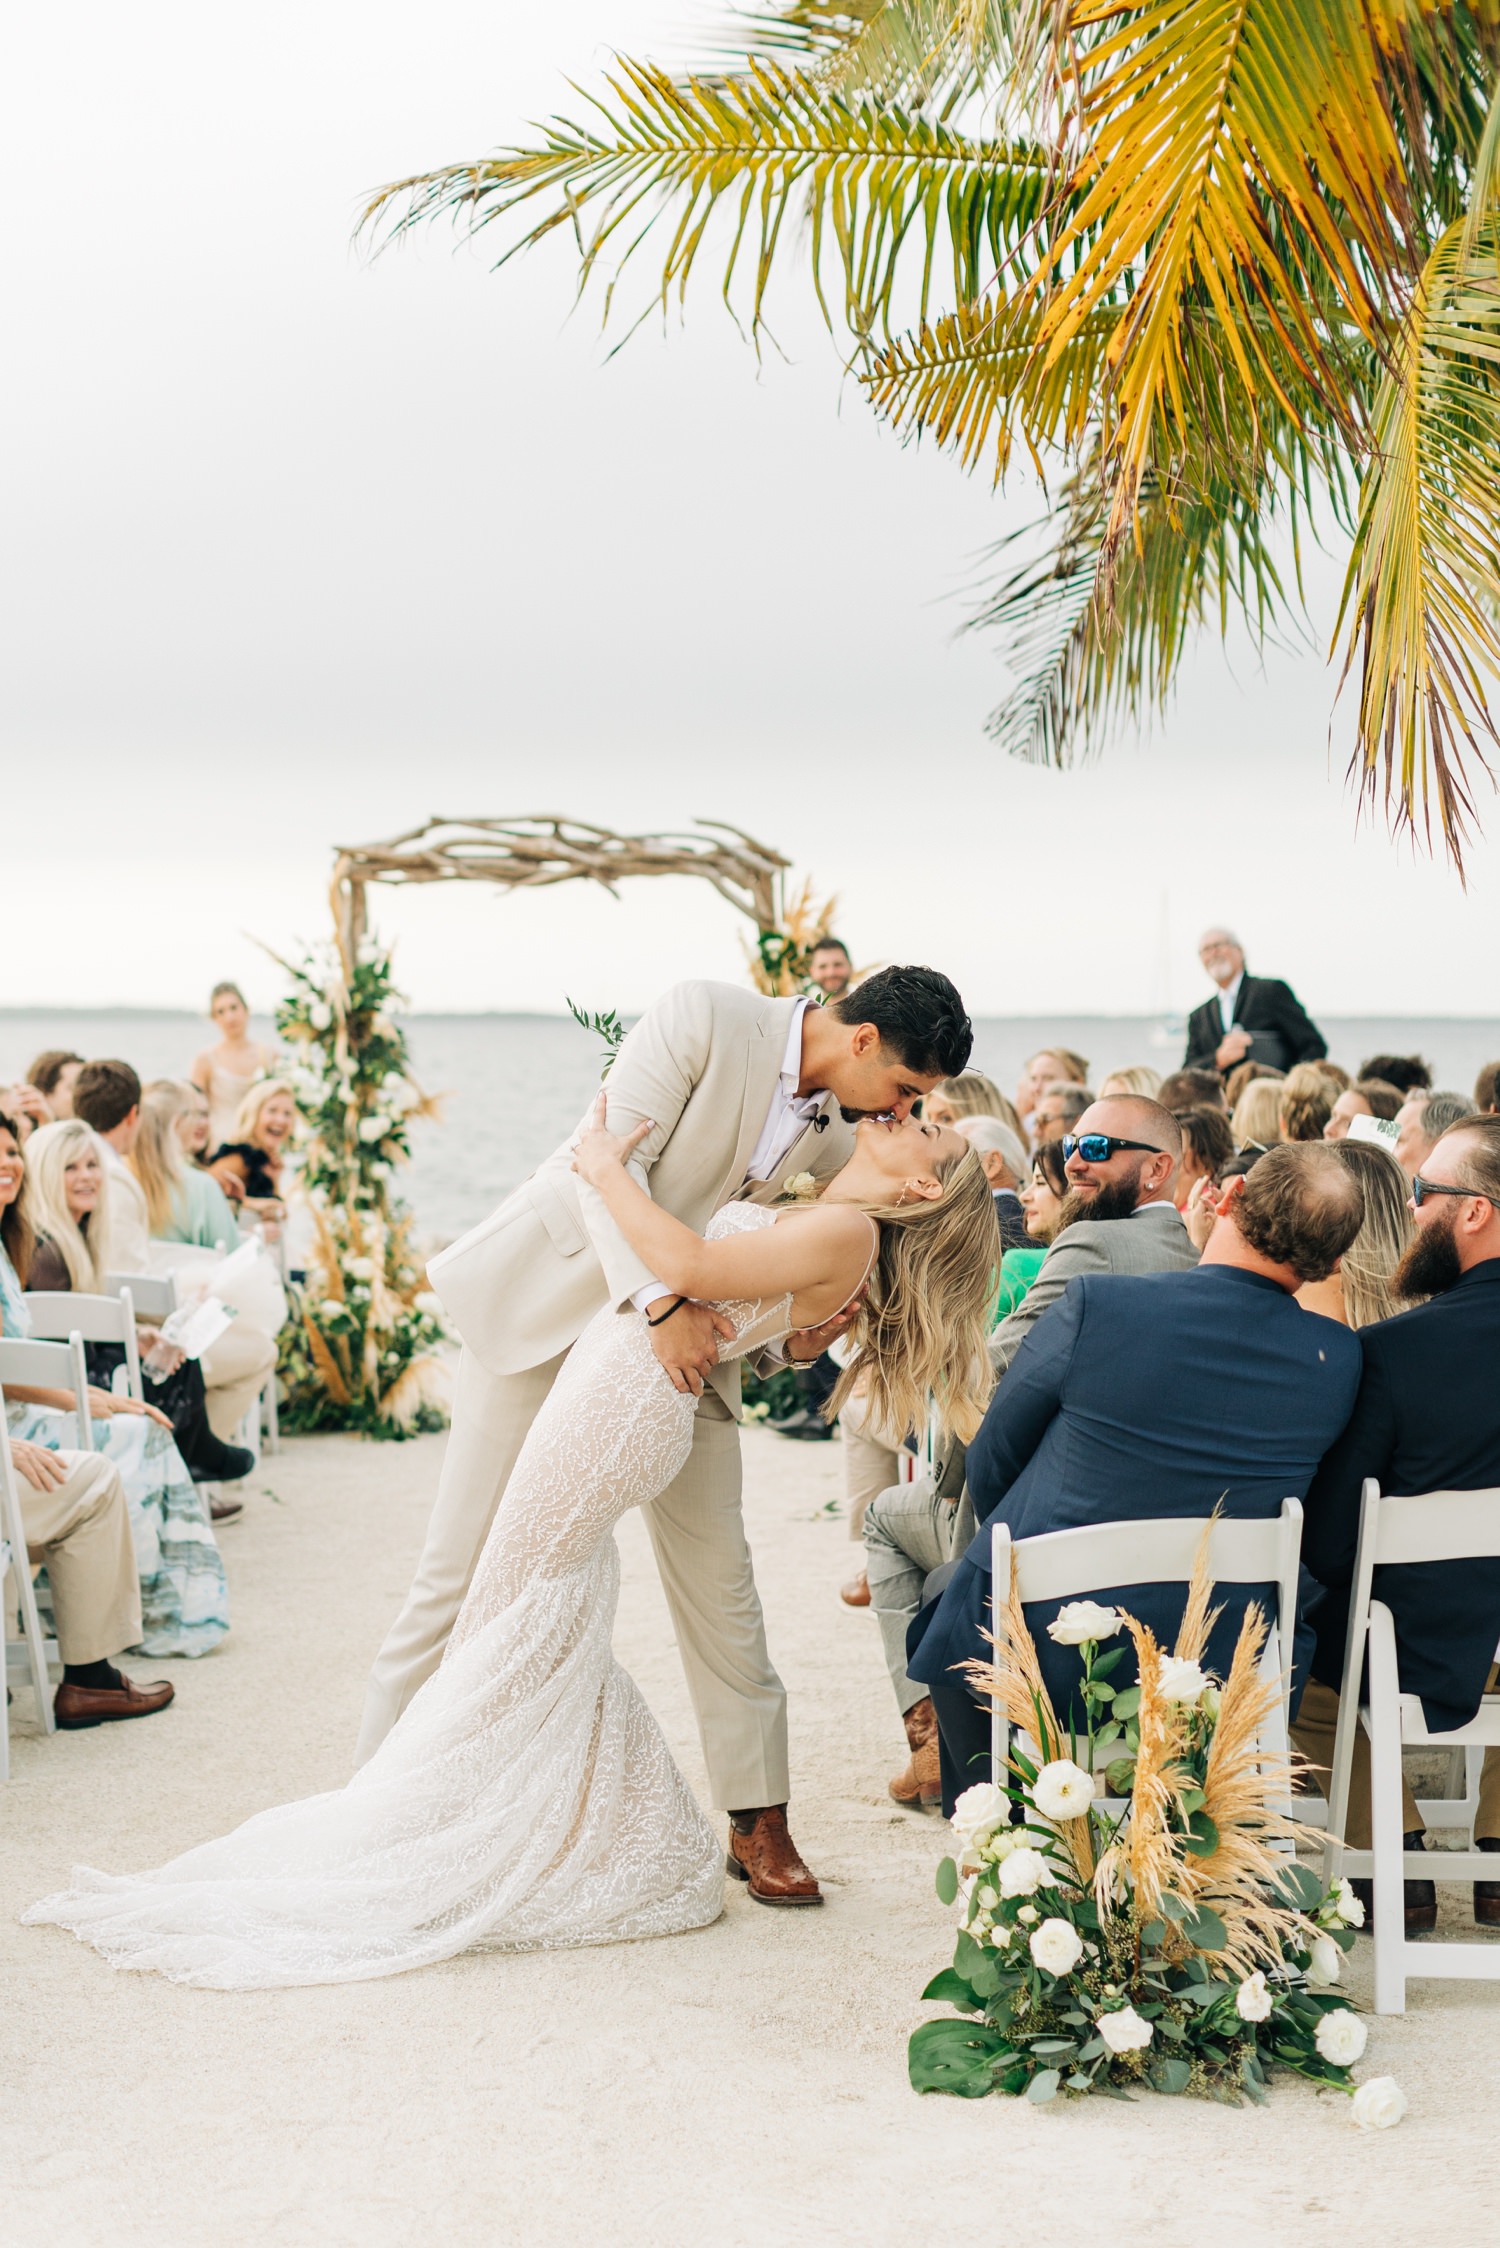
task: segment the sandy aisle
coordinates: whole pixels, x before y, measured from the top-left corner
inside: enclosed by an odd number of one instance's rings
[[[948,1959],[949,1923],[931,1894],[937,1825],[896,1813],[883,1792],[902,1750],[872,1622],[836,1600],[852,1554],[837,1516],[841,1454],[746,1432],[747,1506],[775,1655],[791,1690],[795,1835],[826,1886],[822,1913],[769,1913],[733,1889],[722,1922],[693,1937],[598,1952],[466,1959],[386,1983],[233,1998],[114,1974],[60,1932],[19,1929],[14,1914],[84,1858],[109,1868],[152,1864],[269,1803],[339,1783],[345,1773],[367,1661],[407,1581],[434,1481],[441,1440],[388,1449],[338,1439],[296,1440],[257,1480],[268,1489],[225,1534],[237,1628],[223,1651],[199,1664],[140,1665],[178,1680],[175,1710],[133,1728],[14,1740],[14,1778],[0,1801],[4,2238],[62,2248],[403,2247],[609,2239],[624,2244],[903,2244],[938,2234],[990,2240],[1102,2237],[1181,2248],[1488,2240],[1494,2228],[1492,2121],[1500,2088],[1500,1990],[1426,1983],[1407,2018],[1373,2025],[1366,2073],[1395,2073],[1413,2112],[1394,2134],[1357,2134],[1342,2101],[1284,2081],[1265,2112],[1159,2100],[1047,2108],[915,2098],[904,2079],[904,2046],[924,1980]],[[640,1522],[627,1521],[620,1646],[696,1785],[703,1778],[679,1669]],[[1356,1950],[1356,1992],[1368,1991],[1364,1943]]]

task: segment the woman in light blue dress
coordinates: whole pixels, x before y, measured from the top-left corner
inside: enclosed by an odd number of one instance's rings
[[[177,1449],[168,1420],[155,1409],[92,1387],[88,1393],[93,1448],[111,1458],[124,1484],[141,1586],[143,1633],[136,1653],[197,1656],[216,1646],[229,1629],[225,1571],[204,1502]],[[108,1182],[89,1128],[71,1120],[43,1127],[29,1143],[36,1174],[57,1174],[46,1201],[62,1205],[57,1229],[71,1236],[60,1243],[50,1231],[38,1243],[23,1203],[27,1163],[10,1122],[0,1116],[0,1332],[8,1339],[30,1335],[21,1275],[48,1286],[101,1292],[88,1240],[104,1216]],[[81,1448],[77,1414],[68,1392],[8,1385],[5,1416],[9,1433],[53,1450]],[[51,1629],[49,1589],[44,1571],[36,1586],[44,1627]]]

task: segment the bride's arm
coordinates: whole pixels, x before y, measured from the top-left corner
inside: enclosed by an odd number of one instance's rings
[[[793,1222],[761,1227],[721,1240],[708,1241],[656,1204],[625,1168],[632,1150],[654,1128],[648,1119],[627,1135],[616,1136],[605,1129],[606,1101],[601,1093],[590,1129],[579,1138],[573,1166],[600,1195],[620,1232],[661,1283],[675,1293],[702,1301],[819,1293],[841,1301],[838,1291],[852,1292],[868,1264],[870,1220],[846,1204],[800,1212]]]

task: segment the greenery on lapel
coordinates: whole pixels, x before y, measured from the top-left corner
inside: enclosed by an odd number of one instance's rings
[[[1254,0],[1218,8],[1117,0],[773,0],[732,11],[696,72],[621,56],[604,72],[581,121],[557,115],[516,145],[393,184],[371,200],[364,224],[396,233],[444,217],[483,237],[497,268],[520,249],[564,233],[611,319],[627,262],[654,267],[643,311],[681,307],[698,264],[758,346],[774,279],[799,266],[873,413],[904,439],[921,436],[999,485],[1014,465],[1046,472],[1042,520],[998,541],[974,624],[999,631],[1015,686],[987,726],[1002,751],[1061,766],[1164,708],[1199,629],[1273,642],[1305,615],[1301,560],[1311,532],[1334,530],[1349,557],[1334,638],[1360,683],[1353,769],[1363,796],[1424,837],[1432,822],[1457,860],[1498,733],[1483,681],[1500,665],[1500,8],[1435,0]]]
[[[604,1051],[600,1073],[601,1083],[607,1077],[625,1035],[625,1026],[614,1009],[604,1012],[585,1012],[568,997],[564,999],[571,1015],[581,1028],[597,1036],[603,1041]]]
[[[953,1962],[922,1993],[961,2014],[924,2023],[909,2040],[912,2087],[976,2098],[995,2090],[1045,2103],[1059,2094],[1128,2096],[1132,2087],[1262,2102],[1269,2073],[1279,2066],[1350,2094],[1367,2030],[1335,1985],[1364,1910],[1345,1880],[1329,1889],[1290,1853],[1296,1840],[1322,1841],[1292,1821],[1289,1761],[1264,1754],[1264,1729],[1282,1689],[1259,1669],[1266,1628],[1258,1608],[1248,1610],[1224,1684],[1203,1671],[1212,1585],[1200,1563],[1173,1656],[1131,1617],[1088,1600],[1067,1605],[1048,1631],[1080,1654],[1083,1727],[1059,1725],[1013,1585],[995,1663],[969,1666],[977,1688],[1000,1701],[1014,1734],[1006,1785],[977,1784],[957,1799],[952,1818],[957,1846],[937,1869],[938,1899],[963,1905]],[[1355,2095],[1356,2122],[1395,2122],[1406,2103],[1388,2078]],[[1139,1684],[1117,1689],[1109,1681],[1126,1650],[1098,1650],[1123,1629],[1135,1644]],[[1107,1808],[1094,1793],[1100,1770],[1117,1800]]]

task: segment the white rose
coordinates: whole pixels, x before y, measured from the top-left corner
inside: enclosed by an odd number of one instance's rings
[[[990,1929],[988,1939],[993,1948],[1006,1949],[1012,1941],[1013,1931],[1005,1922],[994,1923]]]
[[[1028,1903],[1020,1908],[1017,1916],[1018,1922],[1028,1925],[1035,1925],[1039,1918],[1038,1909],[1032,1904]]]
[[[1048,1866],[1041,1853],[1030,1847],[1020,1847],[1009,1853],[1000,1867],[1000,1893],[1007,1898],[1031,1896],[1049,1877]]]
[[[950,1822],[956,1834],[972,1842],[985,1828],[1008,1816],[1008,1803],[1001,1790],[991,1783],[979,1783],[962,1792],[957,1798]]]
[[[1367,2042],[1367,2030],[1364,2021],[1346,2006],[1321,2015],[1315,2035],[1316,2047],[1321,2056],[1333,2065],[1347,2067],[1357,2062],[1363,2055]]]
[[[308,1010],[308,1020],[316,1031],[325,1031],[332,1026],[332,1011],[326,1001],[319,1000],[313,1003]]]
[[[1241,2019],[1250,2022],[1262,2022],[1270,2017],[1273,2003],[1264,1972],[1257,1971],[1241,1982],[1236,1998],[1236,2009]]]
[[[378,942],[370,938],[359,943],[357,950],[357,958],[360,963],[368,965],[378,962],[381,956],[381,948]]]
[[[1102,2014],[1096,2018],[1095,2027],[1108,2049],[1116,2054],[1145,2049],[1151,2042],[1154,2032],[1153,2025],[1140,2016],[1131,2006]]]
[[[1339,1982],[1342,1959],[1340,1948],[1329,1935],[1320,1933],[1313,1937],[1310,1948],[1310,1959],[1307,1975],[1308,1983],[1314,1987],[1331,1987]]]
[[[362,1118],[358,1126],[358,1136],[361,1142],[372,1145],[384,1138],[390,1127],[390,1121],[386,1116],[376,1113]]]
[[[1333,1902],[1337,1917],[1344,1926],[1357,1929],[1365,1925],[1366,1913],[1364,1903],[1355,1892],[1350,1881],[1341,1876],[1335,1886]]]
[[[443,1316],[443,1308],[441,1300],[436,1294],[430,1291],[422,1291],[415,1296],[413,1308],[429,1318],[438,1319]]]
[[[1077,1645],[1087,1640],[1099,1641],[1115,1635],[1122,1627],[1118,1610],[1087,1600],[1066,1603],[1047,1628],[1049,1636],[1060,1645]]]
[[[1033,1960],[1038,1967],[1056,1976],[1066,1975],[1075,1967],[1082,1955],[1083,1945],[1077,1931],[1069,1921],[1059,1917],[1052,1917],[1042,1922],[1029,1937],[1029,1946]]]
[[[1408,2104],[1406,2096],[1393,2078],[1386,2076],[1369,2080],[1356,2090],[1352,2104],[1352,2118],[1357,2126],[1367,2129],[1382,2129],[1394,2126],[1405,2116]]]
[[[347,1275],[355,1281],[368,1282],[374,1279],[375,1268],[372,1260],[361,1255],[346,1260],[344,1268]]]
[[[1093,1777],[1068,1759],[1060,1759],[1044,1765],[1037,1774],[1032,1790],[1033,1801],[1041,1815],[1050,1820],[1071,1820],[1084,1816],[1093,1800],[1095,1791]]]
[[[370,1169],[372,1177],[383,1180],[391,1178],[393,1174],[393,1167],[388,1162],[378,1161],[371,1164]]]
[[[1175,1657],[1168,1657],[1161,1663],[1160,1690],[1166,1700],[1194,1707],[1209,1682],[1206,1673],[1197,1662]]]

